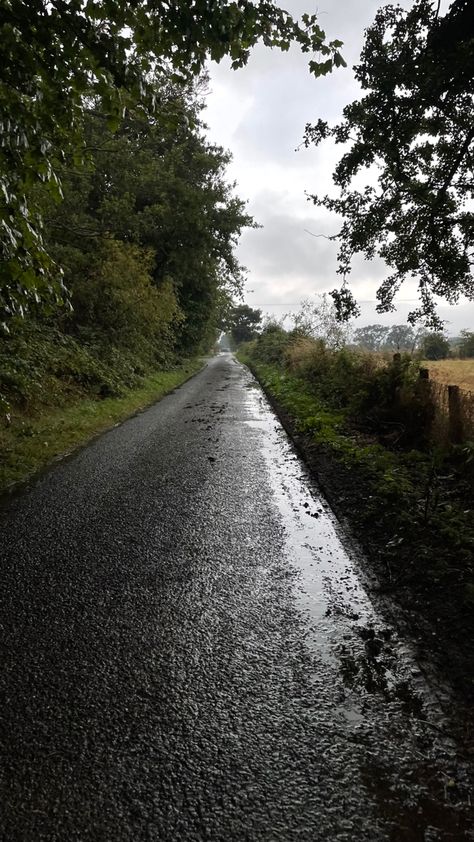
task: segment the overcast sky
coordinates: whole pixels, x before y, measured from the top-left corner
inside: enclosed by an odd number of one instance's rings
[[[264,228],[244,232],[239,249],[239,259],[249,269],[245,298],[250,305],[276,315],[297,309],[301,299],[332,289],[339,284],[336,255],[338,245],[323,238],[316,238],[306,232],[332,234],[338,230],[337,219],[308,201],[304,193],[323,193],[333,190],[331,173],[342,151],[329,141],[316,148],[295,150],[301,143],[305,124],[321,118],[335,122],[339,120],[344,105],[358,97],[359,91],[351,68],[358,60],[363,41],[364,30],[372,21],[381,2],[374,0],[321,0],[317,6],[303,0],[289,0],[280,3],[296,17],[305,12],[316,12],[329,40],[337,37],[345,42],[342,51],[349,68],[336,70],[328,77],[316,80],[308,73],[306,57],[295,48],[286,54],[259,46],[253,50],[247,68],[232,72],[227,61],[210,65],[211,80],[205,115],[211,140],[231,150],[234,159],[228,174],[237,182],[238,196],[248,200],[248,210]],[[388,324],[404,322],[409,311],[415,307],[416,288],[403,288],[397,300],[397,313],[382,315],[375,312],[375,292],[379,283],[388,273],[380,261],[367,262],[360,257],[354,260],[351,283],[363,311],[355,326],[376,322]],[[466,302],[456,307],[441,306],[439,311],[451,334],[474,326],[474,303]],[[410,0],[404,0],[400,5],[411,6]]]

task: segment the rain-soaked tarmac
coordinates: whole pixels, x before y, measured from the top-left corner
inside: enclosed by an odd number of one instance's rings
[[[193,379],[157,405],[124,423],[45,475],[31,489],[6,503],[1,514],[0,575],[1,670],[0,675],[0,839],[6,842],[175,842],[281,841],[432,840],[474,839],[469,815],[468,768],[453,735],[454,700],[422,673],[410,644],[386,621],[367,593],[359,572],[362,562],[309,477],[253,378],[229,354],[221,354]]]

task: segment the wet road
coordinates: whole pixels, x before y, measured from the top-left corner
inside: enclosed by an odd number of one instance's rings
[[[310,481],[252,376],[226,354],[214,358],[206,369],[162,402],[110,432],[47,474],[32,489],[3,507],[0,557],[1,606],[0,737],[0,840],[10,841],[183,842],[246,840],[253,842],[470,839],[465,770],[436,693],[421,674],[408,645],[384,622],[360,583],[356,564],[333,516]]]

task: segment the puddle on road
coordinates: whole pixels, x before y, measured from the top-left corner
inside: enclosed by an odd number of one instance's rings
[[[470,819],[460,819],[451,797],[461,778],[463,786],[456,790],[462,813],[469,812],[468,766],[461,761],[442,706],[450,696],[439,687],[433,688],[423,675],[416,660],[414,649],[386,623],[364,587],[356,553],[351,551],[348,538],[304,466],[261,391],[248,388],[245,401],[246,425],[261,432],[260,445],[269,481],[284,533],[286,555],[294,576],[294,601],[304,620],[304,640],[317,666],[314,672],[323,703],[331,709],[336,720],[344,724],[348,734],[359,734],[362,742],[372,743],[387,754],[389,773],[377,764],[367,770],[367,785],[392,821],[403,820],[404,833],[392,839],[472,839]]]
[[[347,539],[333,513],[307,472],[280,424],[275,424],[275,416],[261,393],[252,392],[245,403],[249,417],[245,423],[255,429],[261,429],[261,446],[270,483],[285,535],[286,551],[289,561],[299,574],[296,592],[298,606],[307,616],[312,631],[307,643],[313,640],[319,651],[321,646],[334,658],[335,635],[344,645],[346,632],[362,639],[373,639],[371,630],[381,626],[381,619],[361,581],[355,560],[346,549]],[[388,636],[385,627],[382,634]]]

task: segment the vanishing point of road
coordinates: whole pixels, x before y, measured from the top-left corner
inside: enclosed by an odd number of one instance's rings
[[[42,476],[30,489],[4,503],[1,511],[0,580],[1,669],[0,674],[0,841],[13,842],[333,842],[473,839],[466,808],[466,770],[443,709],[447,698],[422,674],[410,645],[385,620],[361,580],[359,559],[292,447],[253,377],[229,354],[220,354],[192,379],[156,405],[121,424]]]

